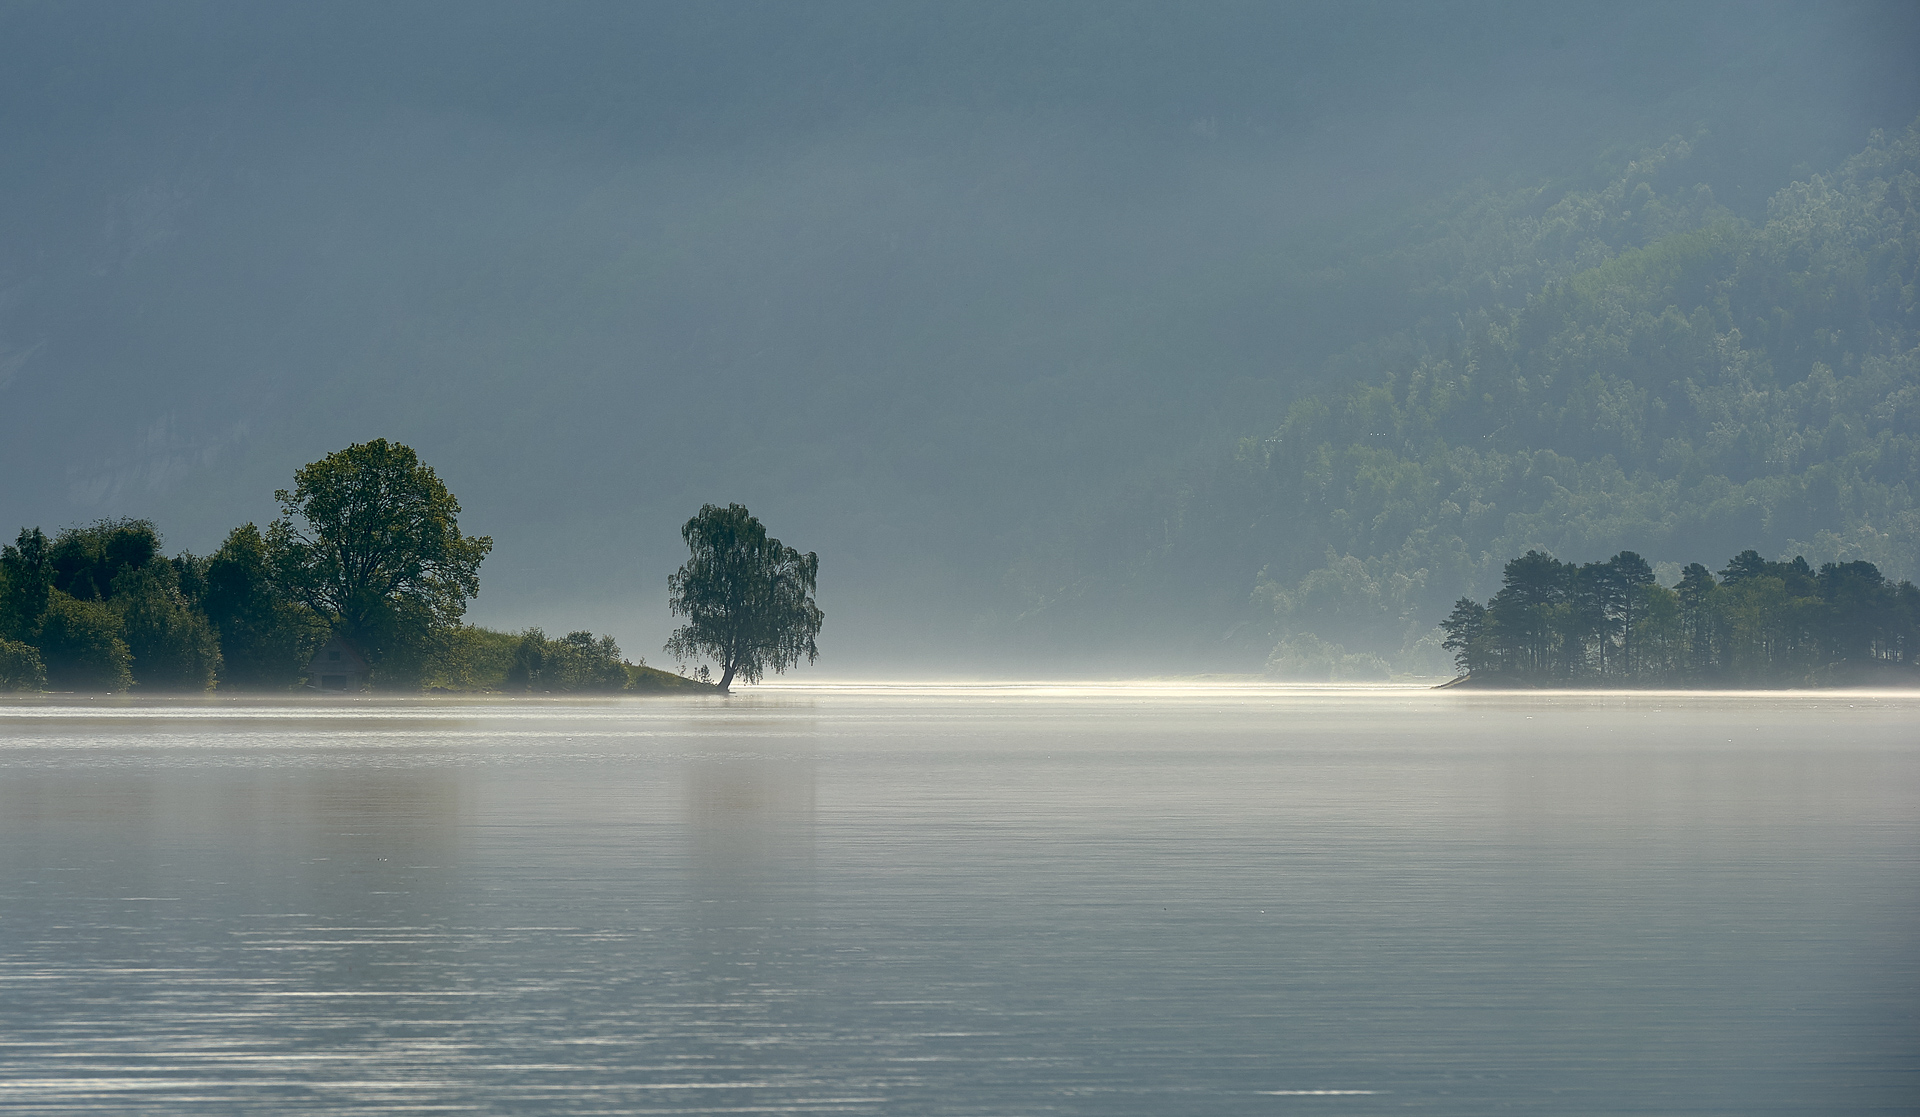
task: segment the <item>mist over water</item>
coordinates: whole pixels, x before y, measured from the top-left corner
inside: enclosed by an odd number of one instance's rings
[[[1101,572],[1074,550],[1106,504],[1206,487],[1189,473],[1274,430],[1292,399],[1319,382],[1373,375],[1373,364],[1329,370],[1329,357],[1415,328],[1408,289],[1433,277],[1368,271],[1384,230],[1438,229],[1454,218],[1420,210],[1461,190],[1565,189],[1679,135],[1697,148],[1677,181],[1756,221],[1776,190],[1858,152],[1873,128],[1901,129],[1920,109],[1909,4],[1049,4],[575,5],[561,13],[493,3],[263,7],[191,2],[144,10],[115,5],[8,5],[0,25],[0,356],[0,529],[151,515],[176,547],[208,553],[236,523],[268,520],[294,468],[350,443],[383,436],[417,448],[461,498],[467,528],[498,540],[472,617],[494,627],[611,630],[632,653],[654,655],[665,636],[664,576],[678,562],[676,527],[705,501],[747,503],[786,542],[820,553],[828,655],[841,671],[1157,671],[1220,638],[1267,558],[1187,592],[1156,583],[1100,595],[1099,639],[1082,616],[1012,629]],[[1089,542],[1102,555],[1177,538],[1175,514]]]
[[[6,701],[0,720],[0,1104],[28,1111],[349,1112],[450,1107],[480,1112],[1199,1113],[1899,1113],[1920,1097],[1913,1004],[1920,993],[1920,765],[1913,748],[1916,700],[1900,695],[1479,694],[1386,688],[1181,687],[768,687],[732,701]]]
[[[0,573],[0,683],[0,731],[0,1110],[28,1112],[662,1114],[1910,1114],[1920,1109],[1920,692],[1837,689],[1912,680],[1920,571],[1920,11],[1911,2],[788,2],[0,3],[0,532]],[[402,480],[461,544],[388,557],[442,577],[326,595],[328,553],[235,527],[329,512],[275,497],[302,467]],[[691,630],[668,656],[667,583],[709,502],[763,555],[788,546],[752,595],[678,591]],[[733,621],[743,597],[773,598],[796,672],[728,697],[672,675],[677,655],[725,654],[722,681],[758,672],[687,606]],[[1826,691],[1521,692],[1256,682],[1256,678],[1437,680],[1454,665],[1484,684],[1828,686]]]

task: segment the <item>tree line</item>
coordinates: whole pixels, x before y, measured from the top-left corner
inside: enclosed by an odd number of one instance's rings
[[[142,519],[105,520],[48,534],[26,527],[0,551],[0,690],[127,691],[285,690],[321,682],[309,675],[317,651],[336,642],[369,670],[355,684],[390,690],[446,689],[600,693],[710,686],[704,665],[694,680],[625,660],[614,638],[581,631],[554,640],[536,627],[513,634],[467,625],[462,618],[493,540],[460,532],[458,500],[411,448],[381,439],[349,447],[296,471],[294,488],[275,493],[282,514],[264,530],[251,522],[233,529],[213,555],[166,554],[155,523]],[[689,618],[668,647],[683,658],[709,657],[722,667],[721,692],[737,673],[750,681],[813,657],[821,615],[812,598],[818,560],[780,545],[742,506],[706,506],[682,530],[694,555],[671,582],[673,612]]]
[[[1716,575],[1699,563],[1688,564],[1673,587],[1660,586],[1643,557],[1625,550],[1605,562],[1567,563],[1536,550],[1505,563],[1500,591],[1485,605],[1463,596],[1441,625],[1460,671],[1477,680],[1527,685],[1720,686],[1774,686],[1920,682],[1920,591],[1910,581],[1892,582],[1870,561],[1827,563],[1815,570],[1804,558],[1770,562],[1751,549],[1739,553]]]
[[[1132,612],[1174,601],[1199,650],[1227,648],[1248,659],[1355,661],[1350,669],[1426,674],[1447,662],[1432,621],[1463,593],[1483,600],[1498,588],[1502,562],[1528,551],[1588,555],[1630,548],[1658,561],[1741,551],[1807,556],[1814,565],[1868,560],[1893,579],[1920,578],[1920,126],[1880,136],[1838,167],[1779,188],[1762,215],[1737,216],[1693,173],[1696,141],[1673,139],[1582,185],[1465,192],[1353,249],[1349,267],[1328,278],[1405,302],[1398,327],[1331,359],[1283,413],[1248,411],[1247,437],[1209,459],[1177,463],[1101,507],[1077,510],[1060,540],[1021,569],[1023,624],[1062,624],[1077,611],[1097,620],[1123,600]]]

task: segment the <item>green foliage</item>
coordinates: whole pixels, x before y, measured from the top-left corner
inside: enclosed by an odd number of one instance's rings
[[[711,691],[713,686],[638,663],[625,663],[614,639],[578,631],[560,639],[550,639],[537,627],[517,634],[464,625],[445,634],[426,683],[430,688],[458,691],[498,690],[513,693],[585,693]]]
[[[621,658],[620,650],[611,636],[596,637],[590,632],[576,631],[559,640],[548,639],[539,628],[529,628],[515,648],[505,680],[505,689],[560,693],[585,692],[609,693],[626,689],[630,681],[628,671]]]
[[[1255,602],[1271,610],[1280,632],[1287,633],[1268,658],[1268,672],[1305,679],[1387,677],[1385,661],[1373,653],[1348,654],[1337,644],[1326,644],[1316,633],[1340,633],[1369,647],[1403,647],[1417,642],[1432,623],[1422,610],[1425,571],[1412,576],[1388,569],[1384,563],[1328,552],[1325,564],[1289,588],[1268,579],[1264,570],[1256,583]]]
[[[145,520],[124,519],[115,521],[103,520],[87,527],[64,529],[51,545],[52,586],[76,600],[87,601],[107,601],[114,598],[114,582],[126,572],[143,570],[160,558],[161,540],[153,522]]]
[[[1780,190],[1758,226],[1733,219],[1686,179],[1687,144],[1676,142],[1640,160],[1606,188],[1549,199],[1538,191],[1457,201],[1379,268],[1420,290],[1407,329],[1331,362],[1324,389],[1295,401],[1266,436],[1245,439],[1221,462],[1133,499],[1085,528],[1089,553],[1061,563],[1054,590],[1033,589],[1035,616],[1063,600],[1116,601],[1154,578],[1209,589],[1230,626],[1236,585],[1256,622],[1233,631],[1290,639],[1304,632],[1416,666],[1430,647],[1427,622],[1463,593],[1488,593],[1510,554],[1636,551],[1662,562],[1705,550],[1803,553],[1823,562],[1869,561],[1897,578],[1920,576],[1920,128],[1881,136],[1836,171]]]
[[[130,650],[120,634],[120,617],[105,603],[77,600],[55,589],[40,620],[37,644],[45,663],[48,686],[57,690],[118,692],[133,686]]]
[[[295,491],[277,493],[286,514],[264,535],[251,523],[234,530],[213,557],[161,556],[161,538],[149,520],[118,520],[67,530],[50,542],[39,529],[24,530],[0,557],[0,636],[37,645],[52,685],[74,689],[208,690],[225,671],[229,686],[276,689],[297,685],[313,652],[335,627],[370,656],[374,684],[408,689],[473,668],[457,663],[459,616],[478,587],[477,569],[492,541],[461,536],[455,520],[459,504],[407,447],[377,441],[349,448],[298,471]]]
[[[428,673],[437,635],[458,625],[467,600],[478,593],[478,567],[492,547],[491,538],[462,536],[457,523],[459,504],[434,473],[406,446],[379,439],[349,447],[296,471],[296,488],[275,493],[284,514],[268,529],[267,542],[277,583],[290,598],[308,607],[368,654],[376,682],[391,686],[418,686]]]
[[[818,656],[815,641],[823,616],[812,598],[819,564],[815,553],[800,553],[767,536],[765,528],[741,505],[733,504],[724,509],[706,504],[681,529],[692,556],[669,580],[671,615],[688,617],[688,623],[675,631],[665,647],[668,653],[682,659],[700,656],[719,662],[723,672],[717,688],[726,693],[736,675],[756,683],[767,669],[780,673],[804,656],[811,663]]]
[[[45,688],[46,682],[45,668],[37,649],[29,644],[0,637],[0,692],[37,691]]]
[[[339,626],[353,644],[370,662],[370,684],[377,689],[416,690],[425,686],[442,651],[448,633],[454,628],[443,615],[436,615],[427,603],[404,597],[373,604],[362,611],[353,626]]]
[[[465,625],[446,634],[427,681],[430,688],[460,691],[497,690],[510,692],[581,693],[712,691],[712,685],[637,663],[622,662],[619,648],[612,639],[578,631],[558,640],[550,640],[537,627],[517,634]]]
[[[213,686],[222,660],[218,639],[195,600],[204,587],[204,564],[188,554],[169,561],[161,555],[161,538],[151,521],[124,519],[64,530],[50,542],[39,529],[22,529],[14,545],[0,551],[0,622],[14,639],[36,645],[51,684],[64,689],[121,690],[133,685],[164,690],[205,690]]]
[[[457,623],[492,541],[459,534],[457,501],[408,448],[377,441],[351,447],[298,471],[295,491],[277,493],[286,515],[265,534],[250,522],[232,531],[212,557],[162,556],[160,535],[149,520],[116,520],[66,530],[51,541],[38,529],[22,529],[15,543],[0,549],[0,640],[8,640],[8,678],[30,687],[41,677],[64,689],[205,691],[213,686],[281,690],[299,685],[312,655],[336,627],[372,660],[372,683],[382,687],[476,689],[502,685],[521,636],[474,629]],[[577,649],[577,635],[555,643],[556,678],[570,688],[621,689],[629,677],[610,639]]]
[[[14,544],[0,548],[0,637],[29,642],[37,637],[41,617],[46,609],[53,582],[51,543],[41,530],[22,528]]]
[[[275,582],[265,536],[250,522],[232,531],[219,549],[203,564],[200,599],[217,636],[226,662],[220,685],[233,689],[286,690],[298,685],[314,650],[327,638],[326,622],[307,607],[285,599]]]
[[[206,616],[195,608],[180,589],[178,569],[165,561],[123,567],[112,583],[114,610],[120,614],[122,635],[132,657],[131,667],[134,681],[142,690],[203,691],[213,688],[223,660],[218,639]]]
[[[425,683],[429,689],[456,691],[498,690],[505,688],[515,652],[522,640],[521,634],[493,630],[470,625],[463,625],[443,632]]]
[[[1460,668],[1480,679],[1507,680],[1530,685],[1814,685],[1839,682],[1920,681],[1920,592],[1910,582],[1890,583],[1871,562],[1826,563],[1816,572],[1803,558],[1771,563],[1750,549],[1730,560],[1717,583],[1704,567],[1692,563],[1674,588],[1658,586],[1637,556],[1624,552],[1608,562],[1575,566],[1533,550],[1505,565],[1502,588],[1485,608],[1465,598],[1442,623]]]
[[[650,693],[683,691],[706,692],[716,689],[714,684],[672,673],[640,663],[626,665],[629,681],[627,690],[638,693]]]

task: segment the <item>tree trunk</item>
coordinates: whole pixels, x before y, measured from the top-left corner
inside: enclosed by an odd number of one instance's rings
[[[1622,665],[1623,673],[1630,682],[1633,678],[1632,641],[1633,604],[1631,596],[1635,587],[1631,583],[1628,587],[1628,597],[1623,609],[1622,650]]]
[[[730,683],[735,673],[735,666],[731,663],[724,665],[722,678],[717,685],[718,692],[722,694],[730,694]]]

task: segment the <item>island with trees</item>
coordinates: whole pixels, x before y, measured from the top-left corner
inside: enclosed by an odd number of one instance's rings
[[[682,529],[693,556],[671,580],[674,614],[689,617],[667,648],[682,659],[709,657],[723,669],[720,683],[709,682],[703,665],[695,678],[626,660],[614,639],[579,630],[554,639],[538,628],[506,633],[465,623],[466,603],[479,592],[479,570],[493,540],[461,532],[456,498],[409,446],[377,439],[348,447],[296,471],[294,488],[275,493],[282,515],[264,530],[250,522],[233,529],[213,555],[165,554],[155,523],[140,519],[106,520],[56,533],[25,527],[0,552],[0,691],[144,692],[289,691],[306,688],[581,694],[678,691],[727,693],[736,676],[751,682],[815,656],[821,614],[812,597],[819,559],[780,545],[743,506],[706,507]]]
[[[1816,570],[1802,558],[1770,562],[1751,549],[1732,558],[1717,576],[1699,563],[1688,564],[1673,587],[1659,585],[1645,559],[1626,550],[1603,562],[1570,563],[1533,549],[1505,564],[1501,589],[1486,605],[1461,597],[1441,626],[1465,681],[1496,686],[1778,687],[1920,683],[1920,591],[1910,582],[1891,583],[1871,562],[1825,563]]]

